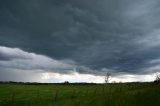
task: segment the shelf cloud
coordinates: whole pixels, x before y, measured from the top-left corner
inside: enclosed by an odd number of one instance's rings
[[[0,72],[1,80],[5,80],[15,78],[18,80],[18,77],[13,76],[16,72],[19,77],[20,82],[22,78],[22,72],[31,73],[27,76],[32,76],[32,79],[38,79],[33,75],[40,73],[50,73],[51,76],[53,73],[69,75],[76,72],[81,75],[81,74],[97,76],[103,76],[106,72],[110,72],[114,77],[122,75],[134,75],[138,76],[147,75],[151,75],[159,71],[160,49],[160,19],[160,2],[157,0],[123,0],[119,1],[107,0],[59,0],[61,1],[53,0],[13,0],[2,0],[0,3]],[[140,82],[143,79],[139,78]]]

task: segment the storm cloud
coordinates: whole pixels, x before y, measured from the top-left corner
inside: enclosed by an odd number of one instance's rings
[[[75,67],[77,72],[83,74],[103,75],[108,71],[117,75],[120,73],[124,73],[138,75],[148,74],[152,73],[159,72],[160,54],[160,14],[160,2],[157,0],[120,0],[122,1],[111,0],[41,0],[2,0],[0,2],[0,70],[39,70],[46,72],[55,72],[64,74],[72,72]],[[2,71],[0,73],[2,76]]]

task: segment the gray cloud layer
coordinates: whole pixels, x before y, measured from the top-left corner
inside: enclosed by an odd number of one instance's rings
[[[160,6],[159,8],[160,2],[157,0],[123,0],[119,1],[107,0],[41,0],[13,0],[2,0],[0,4],[0,45],[9,47],[14,48],[12,47],[20,48],[20,50],[25,51],[31,52],[44,55],[51,58],[58,60],[66,60],[73,61],[79,69],[78,71],[81,73],[91,73],[97,74],[104,73],[109,70],[114,71],[114,73],[119,72],[132,73],[136,74],[148,72],[147,69],[152,67],[156,67],[158,63],[151,63],[149,62],[160,58],[160,45],[159,41],[160,37],[160,19],[159,21],[160,15]],[[28,55],[21,55],[9,54],[1,50],[0,55],[0,59],[4,66],[2,67],[9,67],[4,65],[4,62],[13,61],[15,58],[19,60],[20,59],[27,61]],[[43,70],[45,66],[46,67],[52,67],[48,65],[44,64],[39,64]],[[13,67],[20,68],[24,69],[16,65]],[[30,68],[36,68],[33,66],[27,66]],[[56,64],[54,67],[58,67]]]

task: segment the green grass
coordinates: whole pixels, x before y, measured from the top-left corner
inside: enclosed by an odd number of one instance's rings
[[[155,84],[147,83],[139,84],[141,83],[132,83],[130,84],[120,84],[100,85],[26,85],[6,84],[0,84],[0,106],[51,106],[159,106],[160,104],[160,86]]]

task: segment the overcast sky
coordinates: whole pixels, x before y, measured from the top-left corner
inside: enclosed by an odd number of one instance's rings
[[[155,73],[160,72],[160,0],[0,0],[0,80],[7,81],[11,80],[16,81],[27,81],[50,82],[59,82],[67,80],[74,82],[103,82],[104,80],[103,76],[108,72],[112,73],[113,80],[120,81],[153,81]]]

